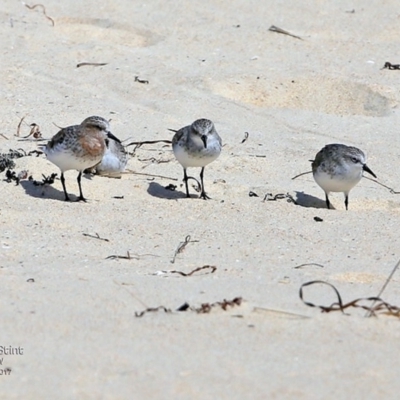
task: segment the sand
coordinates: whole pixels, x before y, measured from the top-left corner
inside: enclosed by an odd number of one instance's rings
[[[192,186],[193,199],[184,198],[183,173],[168,144],[143,145],[130,160],[127,169],[147,175],[127,174],[120,179],[87,176],[82,183],[88,203],[65,203],[60,180],[44,189],[27,180],[9,183],[1,173],[1,325],[0,346],[24,349],[21,355],[0,355],[1,399],[336,399],[397,398],[400,387],[398,378],[399,318],[383,315],[366,319],[362,309],[325,314],[302,303],[298,293],[302,283],[321,279],[335,285],[345,302],[361,297],[377,295],[399,259],[400,198],[365,178],[350,194],[350,210],[345,212],[342,193],[330,195],[335,210],[326,210],[323,192],[309,174],[292,181],[293,176],[310,170],[310,161],[325,144],[338,142],[357,146],[368,154],[368,164],[383,184],[400,191],[398,176],[399,71],[381,69],[386,61],[398,64],[399,10],[396,1],[311,2],[235,0],[227,2],[88,0],[84,2],[45,0],[47,19],[40,8],[29,9],[18,1],[4,0],[0,3],[1,82],[0,113],[1,153],[20,148],[27,152],[37,149],[37,141],[19,141],[29,133],[29,124],[37,123],[44,138],[50,138],[61,127],[77,124],[92,114],[111,119],[112,132],[124,141],[171,140],[170,129],[177,129],[203,117],[213,120],[225,146],[219,159],[205,169],[205,185],[211,201],[199,200]],[[14,171],[28,170],[35,180],[60,171],[42,155],[19,158]],[[193,307],[241,297],[243,304],[224,310],[217,305],[208,313],[174,311],[186,302]],[[306,301],[327,305],[337,300],[329,287],[305,287]],[[395,273],[382,296],[390,304],[400,305],[399,273]],[[74,199],[78,193],[75,170],[66,174],[68,189]],[[262,201],[266,193],[291,195],[296,201]],[[188,276],[160,271],[189,271],[207,265],[217,267],[214,273],[208,268]],[[303,38],[303,40],[267,30],[272,24]],[[192,240],[171,264],[176,248],[189,235]],[[171,310],[145,313],[140,319],[134,313],[159,305]],[[108,63],[103,66],[77,66],[81,62]],[[23,116],[20,137],[15,137],[18,123]],[[127,256],[131,259],[109,259],[111,255]],[[165,189],[169,184],[177,185],[175,192]],[[188,171],[198,177],[199,170]]]

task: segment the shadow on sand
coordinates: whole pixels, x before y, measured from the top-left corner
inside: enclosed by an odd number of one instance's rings
[[[305,194],[304,192],[300,192],[296,191],[296,198],[295,198],[297,205],[308,208],[316,208],[320,209],[327,208],[325,200],[322,200],[318,198],[311,195]],[[331,203],[331,209],[334,209],[332,205]]]
[[[147,190],[148,194],[149,194],[154,197],[171,200],[184,199],[186,198],[186,193],[176,190],[169,190],[167,189],[163,186],[156,182],[151,182]],[[199,197],[197,196],[192,196],[195,197]]]

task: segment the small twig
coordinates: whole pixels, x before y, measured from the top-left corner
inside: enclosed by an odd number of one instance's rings
[[[132,174],[146,176],[157,178],[167,179],[169,180],[178,181],[178,178],[176,178],[160,175],[151,174],[145,173],[141,173],[133,171],[126,171],[122,173],[125,174]]]
[[[152,163],[159,164],[168,163],[172,161],[173,160],[172,158],[167,160],[159,159],[154,158],[156,157],[151,157],[146,159],[142,159],[136,158],[141,162],[145,162],[150,161]]]
[[[100,237],[98,233],[95,233],[95,235],[92,235],[87,233],[83,233],[83,237],[84,236],[97,239],[104,241],[109,242],[109,239],[104,238]]]
[[[324,266],[320,264],[316,263],[307,263],[299,265],[295,267],[294,268],[294,269],[298,269],[303,267],[306,266],[315,266],[319,267],[324,268]]]
[[[400,260],[399,260],[389,275],[381,289],[376,297],[379,298],[380,298],[382,294],[388,285],[394,274],[398,268],[400,264]],[[366,314],[365,316],[368,317],[370,317],[372,312],[370,309]],[[372,305],[371,308],[375,305],[376,301],[377,300],[375,300]]]
[[[254,311],[259,311],[257,310],[263,311],[275,313],[285,315],[287,316],[300,318],[307,319],[311,318],[311,317],[304,315],[286,311],[281,310],[273,309],[262,307],[254,307]]]
[[[248,139],[249,137],[249,133],[247,132],[245,132],[243,140],[242,139],[241,144],[245,143]]]
[[[312,173],[312,171],[307,171],[309,172],[305,172],[295,176],[296,177],[294,177],[290,179],[294,180],[301,176]]]
[[[378,184],[379,185],[380,185],[388,189],[389,189],[390,193],[395,194],[400,194],[400,191],[396,191],[392,188],[383,184],[380,182],[378,182],[378,181],[363,175],[363,178],[367,179]]]
[[[206,269],[211,269],[211,271],[209,272],[207,272],[207,274],[210,273],[210,274],[214,273],[217,269],[217,267],[215,266],[205,265],[201,267],[199,267],[197,268],[188,273],[182,272],[183,271],[171,270],[164,270],[158,271],[151,275],[161,275],[170,273],[171,274],[179,274],[179,275],[187,277],[192,275],[197,272]]]
[[[26,117],[27,116],[23,116],[20,120],[17,127],[17,132],[14,136],[18,137],[20,136],[20,132],[21,126],[23,122]]]
[[[296,38],[300,40],[304,40],[302,38],[296,35],[292,34],[291,33],[273,25],[270,26],[269,31],[270,31],[283,34]]]
[[[87,62],[81,62],[76,65],[76,68],[79,68],[83,66],[104,66],[109,64],[107,63],[103,63]]]
[[[389,62],[385,62],[384,66],[380,69],[384,69],[386,68],[390,70],[400,70],[400,64],[392,64]]]
[[[187,235],[184,241],[185,242],[180,242],[177,248],[171,261],[169,261],[173,264],[175,261],[177,255],[183,252],[188,243],[192,243],[199,242],[198,240],[191,240],[191,236],[189,235]]]
[[[43,138],[35,139],[26,138],[22,139],[18,139],[19,142],[38,142],[49,141],[49,139]]]
[[[139,260],[139,257],[135,257],[131,256],[129,251],[127,251],[127,255],[126,256],[116,255],[111,255],[105,258],[108,259],[120,259],[133,260],[131,259]]]
[[[293,197],[293,196],[288,193],[284,194],[285,193],[281,193],[274,195],[271,193],[267,193],[264,197],[263,202],[268,201],[275,201],[283,199],[287,199],[287,202],[297,205],[297,203]]]
[[[5,135],[0,133],[0,137],[1,136],[6,139],[9,140],[9,138]]]
[[[147,80],[143,80],[138,77],[140,76],[135,76],[135,82],[137,82],[143,84],[149,84],[149,81]]]
[[[22,139],[26,139],[30,137],[31,136],[33,136],[34,139],[40,139],[42,138],[42,134],[41,134],[39,125],[35,124],[37,123],[33,123],[29,126],[31,126],[31,129],[28,135],[23,137],[22,138]]]
[[[38,7],[40,7],[41,8],[44,15],[47,19],[51,21],[53,27],[54,25],[55,27],[55,23],[53,19],[46,14],[46,10],[44,6],[45,5],[40,4],[36,4],[31,6],[25,3],[23,3],[28,9],[32,10]]]
[[[172,311],[163,306],[158,306],[160,307],[148,308],[140,312],[135,312],[135,317],[140,317],[138,318],[145,316],[143,315],[149,312],[157,312],[161,310],[165,312],[166,313],[171,313]]]
[[[173,142],[170,140],[156,140],[152,141],[146,141],[136,142],[132,142],[124,146],[127,147],[133,145],[142,146],[144,144],[151,144],[162,143],[166,143],[170,144]]]

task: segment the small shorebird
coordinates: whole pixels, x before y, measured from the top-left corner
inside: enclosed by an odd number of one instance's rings
[[[118,141],[112,140],[114,139],[109,139],[107,147],[102,159],[100,163],[93,168],[83,171],[85,172],[92,171],[96,174],[113,178],[120,178],[126,167],[128,160],[128,156],[124,146]]]
[[[198,119],[188,126],[184,127],[177,131],[172,130],[175,134],[172,141],[172,146],[175,157],[182,166],[184,171],[184,179],[186,190],[186,196],[190,198],[188,184],[187,168],[192,167],[201,167],[200,177],[201,181],[201,191],[200,198],[205,199],[209,199],[205,191],[204,184],[204,170],[207,165],[219,157],[222,147],[221,139],[216,130],[212,121],[205,119]]]
[[[81,179],[82,173],[85,169],[93,167],[100,163],[106,150],[107,145],[110,139],[119,142],[119,140],[109,131],[110,127],[108,121],[101,117],[95,116],[86,118],[80,125],[71,126],[61,129],[46,145],[40,146],[46,155],[48,160],[60,168],[61,172],[61,179],[66,201],[70,201],[65,184],[64,172],[68,170],[75,170],[80,171],[77,178],[79,189],[79,201],[86,201],[83,195],[81,185]]]
[[[345,196],[345,206],[347,211],[349,200],[349,191],[361,180],[364,170],[376,178],[376,176],[366,164],[366,158],[364,154],[360,149],[340,144],[328,144],[317,153],[314,161],[312,161],[312,170],[315,181],[324,191],[326,196],[326,203],[328,210],[330,207],[329,192],[343,192]]]

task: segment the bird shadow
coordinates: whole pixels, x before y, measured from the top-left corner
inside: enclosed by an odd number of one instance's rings
[[[20,185],[24,188],[26,194],[32,197],[47,200],[52,200],[65,201],[65,196],[64,191],[57,190],[57,189],[50,185],[34,185],[33,181],[25,180],[20,181]],[[71,197],[71,202],[75,202],[79,197],[69,194],[70,199]]]
[[[150,182],[147,191],[151,196],[163,199],[174,200],[186,198],[186,193],[180,191],[174,190],[170,190],[156,182]]]
[[[322,200],[318,198],[308,194],[301,192],[296,191],[296,198],[295,200],[297,205],[308,208],[319,208],[317,209],[327,208],[325,200]],[[332,205],[331,203],[331,208],[334,209]]]

